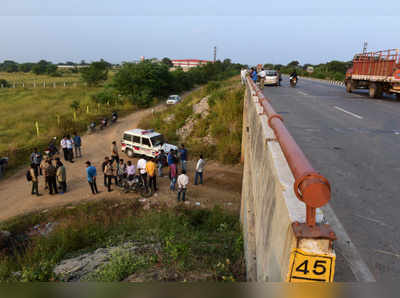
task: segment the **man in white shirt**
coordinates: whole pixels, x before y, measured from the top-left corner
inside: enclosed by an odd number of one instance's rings
[[[195,180],[194,184],[197,185],[198,183],[198,178],[200,178],[200,184],[203,184],[203,173],[205,165],[205,162],[203,158],[203,155],[200,155],[200,158],[197,163],[196,167]]]
[[[245,85],[247,71],[244,67],[241,71],[241,79],[242,85]]]
[[[140,158],[142,159],[139,159],[137,164],[137,168],[147,191],[147,175],[146,166],[147,162],[144,158]]]
[[[264,83],[266,75],[266,73],[264,69],[262,68],[260,72],[258,73],[259,81],[259,85],[260,89],[263,89],[264,87]]]
[[[73,142],[70,136],[71,135],[67,135],[66,139],[65,143],[66,141],[67,153],[68,157],[67,161],[68,159],[72,164],[73,162]]]
[[[69,160],[68,157],[67,141],[67,138],[68,137],[64,136],[63,137],[61,140],[60,144],[63,151],[64,157],[64,158],[67,162]]]
[[[182,200],[184,203],[185,199],[186,191],[188,183],[189,183],[189,179],[187,175],[185,170],[182,170],[182,174],[178,176],[177,183],[178,187],[178,191],[177,198],[178,202],[180,202],[181,194],[182,192]]]

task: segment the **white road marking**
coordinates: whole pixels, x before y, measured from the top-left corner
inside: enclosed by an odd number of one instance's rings
[[[298,91],[298,93],[304,96],[308,96],[310,95],[306,93],[301,91]]]
[[[399,258],[400,258],[400,254],[398,254],[394,253],[381,250],[375,250],[376,252],[384,254],[393,256]]]
[[[362,218],[369,221],[374,222],[383,226],[388,226],[385,223],[379,220],[374,219],[367,217],[355,214],[354,215],[360,218]]]
[[[357,249],[351,240],[340,221],[336,216],[329,203],[321,208],[324,214],[328,220],[328,222],[337,235],[337,239],[335,243],[337,247],[340,247],[341,253],[346,260],[357,281],[364,282],[374,282],[376,281],[374,276],[371,272],[366,264],[361,257]]]
[[[345,113],[350,115],[359,119],[363,119],[363,117],[354,113],[348,111],[337,106],[334,106],[334,108]]]

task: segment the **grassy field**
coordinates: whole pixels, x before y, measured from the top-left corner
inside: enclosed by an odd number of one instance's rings
[[[60,77],[54,77],[47,75],[37,75],[30,72],[26,73],[20,72],[10,73],[4,72],[0,72],[0,79],[6,79],[11,85],[13,82],[20,83],[25,82],[23,83],[32,85],[35,80],[37,84],[44,82],[44,81],[49,82],[75,82],[80,81],[80,74],[65,73]]]
[[[0,89],[0,156],[10,156],[10,166],[23,163],[26,163],[30,152],[34,146],[42,146],[47,145],[51,137],[56,136],[60,136],[65,132],[71,133],[75,130],[84,132],[92,119],[98,119],[103,115],[111,115],[111,110],[116,109],[122,111],[130,111],[136,108],[129,103],[116,107],[96,104],[91,99],[91,95],[101,90],[101,88],[89,88],[82,86],[76,88],[51,88],[45,89],[41,88],[33,89],[12,88]],[[35,121],[39,126],[39,137],[36,132]],[[75,102],[78,108],[75,110],[70,106]],[[75,120],[74,112],[76,116]]]
[[[90,277],[90,281],[120,281],[134,273],[158,272],[162,279],[173,276],[175,281],[192,280],[194,275],[206,276],[206,280],[219,281],[245,281],[245,274],[242,238],[239,219],[237,215],[217,207],[211,210],[178,206],[172,209],[156,204],[145,210],[136,199],[133,200],[105,200],[81,204],[71,208],[65,207],[52,210],[45,213],[35,213],[16,218],[0,226],[0,229],[10,231],[14,238],[14,246],[0,253],[0,281],[57,281],[58,277],[53,274],[53,267],[63,259],[81,255],[95,250],[100,247],[114,247],[130,241],[160,245],[159,252],[147,254],[116,255],[104,266],[97,269]],[[49,222],[58,222],[55,230],[47,236],[26,237],[28,230],[36,225]]]

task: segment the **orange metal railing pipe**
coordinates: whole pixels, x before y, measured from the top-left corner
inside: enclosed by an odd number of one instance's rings
[[[294,191],[299,200],[303,201],[306,205],[306,224],[310,226],[316,226],[316,208],[321,207],[329,202],[331,191],[329,181],[314,170],[311,164],[305,155],[283,123],[283,118],[278,114],[275,111],[269,102],[264,96],[261,91],[251,79],[247,78],[248,84],[252,86],[267,117],[269,126],[274,130],[275,134],[293,175],[295,179],[294,187]]]

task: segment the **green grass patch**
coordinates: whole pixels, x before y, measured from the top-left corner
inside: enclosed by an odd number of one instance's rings
[[[202,153],[206,158],[217,160],[226,164],[234,164],[240,161],[242,126],[244,89],[240,84],[238,76],[230,79],[222,81],[212,81],[189,96],[184,101],[177,105],[173,106],[162,112],[156,113],[153,117],[145,119],[140,123],[140,128],[150,129],[154,129],[164,134],[168,141],[177,144],[183,142],[181,137],[177,132],[178,129],[184,126],[190,118],[194,118],[195,122],[194,127],[190,135],[184,142],[190,153],[191,157],[196,158]],[[208,116],[203,118],[199,114],[193,115],[193,105],[198,103],[208,95],[208,103],[210,107]],[[215,142],[211,143],[205,141],[208,136],[212,137]]]
[[[93,202],[77,205],[74,209],[60,208],[44,213],[35,213],[16,218],[1,225],[1,229],[10,231],[15,239],[16,247],[0,255],[0,281],[45,281],[58,280],[52,272],[55,265],[65,258],[73,257],[103,247],[117,246],[130,241],[159,244],[161,249],[158,254],[129,254],[117,252],[112,257],[110,262],[91,274],[88,280],[105,281],[119,281],[134,273],[150,268],[159,268],[165,271],[174,272],[183,277],[190,271],[209,272],[212,280],[244,280],[243,245],[238,215],[216,207],[211,210],[186,208],[181,206],[171,209],[159,205],[145,211],[136,200],[105,200],[98,202]],[[53,232],[46,237],[38,236],[23,241],[23,236],[33,225],[56,221],[58,224]]]

